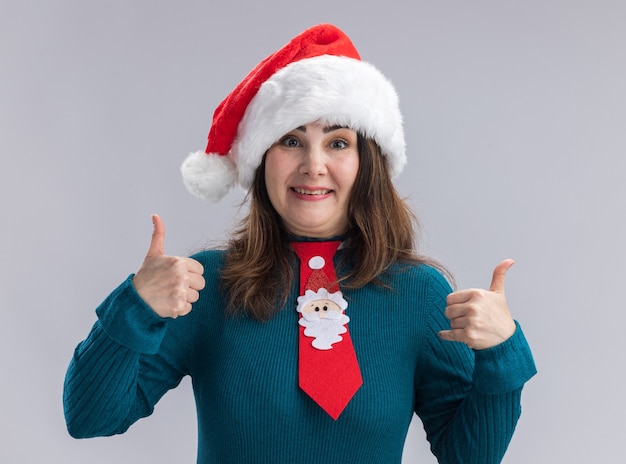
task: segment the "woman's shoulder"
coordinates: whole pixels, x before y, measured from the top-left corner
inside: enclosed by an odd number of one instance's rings
[[[193,253],[190,257],[197,260],[222,260],[225,254],[226,254],[226,250],[222,249],[204,249],[197,252]]]
[[[218,249],[204,249],[206,250],[199,251],[191,255],[190,258],[199,262],[204,268],[204,277],[207,279],[216,278],[220,275],[220,271],[224,265],[224,259],[226,255],[226,250]]]
[[[430,291],[438,293],[446,294],[450,293],[452,284],[451,278],[445,270],[433,263],[414,261],[412,262],[406,262],[396,263],[390,270],[390,276],[393,280],[392,286],[401,285],[428,287]]]
[[[391,272],[396,275],[401,275],[405,274],[413,279],[422,279],[426,280],[433,279],[437,281],[447,281],[448,279],[446,275],[448,273],[441,266],[431,262],[415,260],[416,261],[397,261],[391,268]]]

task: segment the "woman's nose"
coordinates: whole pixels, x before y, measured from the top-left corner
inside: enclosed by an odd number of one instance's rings
[[[301,167],[301,173],[311,176],[317,176],[327,174],[326,159],[326,155],[323,148],[314,146],[308,148],[305,152]]]

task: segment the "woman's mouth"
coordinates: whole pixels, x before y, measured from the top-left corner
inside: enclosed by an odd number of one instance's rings
[[[326,189],[318,189],[312,190],[300,188],[292,188],[293,191],[301,195],[324,195],[328,194],[332,192],[332,190]]]

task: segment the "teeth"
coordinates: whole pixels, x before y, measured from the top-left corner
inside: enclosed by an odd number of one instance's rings
[[[309,195],[317,195],[330,193],[332,191],[323,189],[311,191],[307,190],[294,188],[294,191],[300,194]]]

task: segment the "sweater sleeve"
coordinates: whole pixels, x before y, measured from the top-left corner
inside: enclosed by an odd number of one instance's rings
[[[483,351],[473,351],[462,343],[441,340],[438,336],[438,331],[449,328],[449,323],[444,314],[446,297],[450,290],[449,284],[437,273],[431,270],[430,279],[426,330],[418,364],[418,374],[416,382],[416,412],[422,421],[433,452],[441,463],[487,464],[500,463],[509,444],[521,412],[521,394],[524,383],[537,372],[529,346],[518,323],[514,335],[498,346]]]
[[[140,418],[151,414],[156,403],[165,392],[178,384],[185,373],[181,360],[177,358],[175,349],[162,349],[162,343],[171,321],[161,318],[146,305],[134,289],[131,276],[112,292],[96,310],[98,318],[87,338],[77,346],[67,371],[64,387],[63,399],[66,424],[70,435],[76,438],[112,435],[125,432],[131,424]]]

